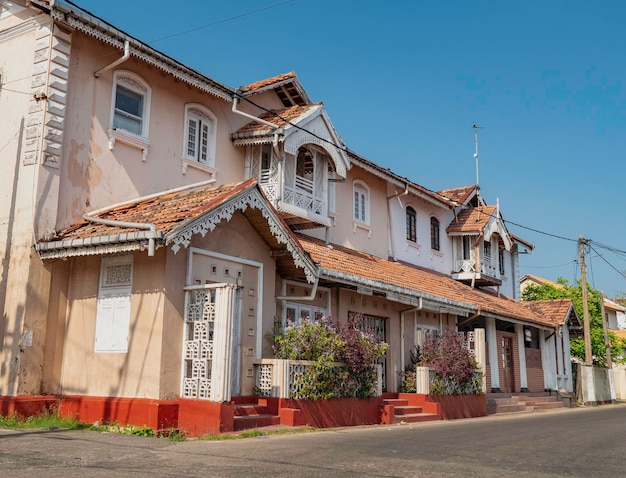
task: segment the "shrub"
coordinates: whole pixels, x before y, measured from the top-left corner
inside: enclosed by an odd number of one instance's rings
[[[445,328],[442,334],[430,334],[426,336],[422,345],[412,356],[410,368],[403,373],[403,380],[402,385],[405,392],[416,392],[416,377],[415,366],[429,367],[433,372],[431,379],[431,394],[436,395],[469,394],[482,394],[482,375],[478,369],[478,365],[470,350],[465,347],[463,336],[457,333],[451,328]]]
[[[298,378],[296,385],[299,390],[299,398],[321,399],[351,397],[366,398],[374,395],[377,374],[373,364],[386,354],[387,345],[377,340],[375,336],[361,330],[362,318],[358,316],[351,317],[346,324],[330,316],[316,321],[304,320],[298,325],[289,324],[282,333],[274,335],[274,353],[277,358],[295,360],[305,360],[317,362]],[[341,362],[345,365],[339,369],[334,363]]]

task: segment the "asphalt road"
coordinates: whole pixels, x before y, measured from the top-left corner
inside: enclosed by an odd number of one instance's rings
[[[626,405],[607,405],[602,407],[538,412],[527,414],[405,425],[363,427],[225,441],[190,441],[176,443],[161,439],[126,436],[88,431],[36,431],[0,430],[0,477],[36,476],[47,477],[172,477],[176,476],[207,477],[269,476],[278,477],[537,477],[567,476],[588,477],[626,477]]]

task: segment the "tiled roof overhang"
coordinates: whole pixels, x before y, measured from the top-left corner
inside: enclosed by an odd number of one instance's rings
[[[182,193],[165,193],[133,202],[99,213],[97,217],[115,222],[140,223],[154,226],[155,231],[144,231],[130,227],[121,227],[103,224],[81,223],[62,231],[55,239],[38,243],[35,247],[43,259],[48,259],[133,251],[145,248],[149,239],[155,239],[158,246],[170,246],[175,253],[189,246],[194,235],[199,234],[203,236],[224,221],[229,221],[236,212],[241,212],[256,231],[263,238],[275,255],[281,257],[278,262],[291,271],[294,267],[302,270],[308,282],[315,282],[316,268],[308,255],[302,249],[293,233],[267,200],[253,178],[240,183],[214,188]],[[289,258],[286,262],[282,250]]]
[[[85,10],[73,5],[67,4],[61,1],[47,2],[39,0],[35,0],[31,2],[43,10],[47,10],[53,19],[71,28],[82,32],[105,43],[118,48],[123,52],[125,41],[129,42],[131,56],[139,59],[173,76],[179,80],[200,90],[211,94],[226,101],[232,101],[234,93],[233,89],[182,64],[170,57],[158,51]]]
[[[445,275],[404,263],[389,261],[375,256],[336,245],[327,245],[321,240],[298,234],[299,241],[305,251],[309,253],[317,265],[320,279],[347,285],[369,289],[374,292],[383,293],[390,300],[415,306],[421,305],[432,310],[446,310],[457,315],[466,316],[478,313],[485,317],[491,317],[513,323],[519,323],[545,329],[555,329],[552,321],[529,309],[520,302],[502,296],[498,296],[472,288]]]

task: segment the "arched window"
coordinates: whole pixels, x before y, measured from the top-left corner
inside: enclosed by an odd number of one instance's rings
[[[118,70],[114,72],[112,103],[111,130],[122,130],[144,138],[148,137],[150,98],[151,90],[147,83],[139,76],[129,71]]]
[[[435,217],[431,217],[430,220],[431,244],[431,249],[438,251],[440,250],[440,228],[438,219]]]
[[[365,183],[356,180],[353,184],[353,196],[354,200],[353,207],[353,216],[354,220],[369,224],[369,191]]]
[[[211,111],[199,104],[189,104],[185,106],[185,127],[183,151],[184,158],[202,163],[210,166],[214,166],[215,159],[216,133],[216,119]]]
[[[416,233],[416,212],[414,208],[410,206],[406,206],[406,240],[413,242],[417,242]]]
[[[311,194],[313,193],[315,165],[314,156],[313,152],[303,147],[298,150],[296,161],[296,187]]]

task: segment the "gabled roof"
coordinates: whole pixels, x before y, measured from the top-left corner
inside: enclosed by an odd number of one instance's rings
[[[524,301],[523,304],[530,309],[538,313],[551,320],[556,325],[561,325],[567,323],[572,327],[577,328],[581,327],[581,322],[578,316],[572,300],[570,299],[554,299],[550,300]]]
[[[466,204],[469,199],[476,193],[478,189],[478,185],[469,185],[460,187],[445,189],[436,192],[437,193],[461,205]]]
[[[277,128],[287,129],[292,127],[291,123],[296,123],[301,121],[314,112],[323,108],[321,103],[305,105],[297,105],[275,110],[261,114],[259,119],[275,124],[276,129],[266,124],[254,121],[248,123],[232,134],[233,139],[240,139],[253,136],[266,136],[271,137]]]
[[[293,71],[269,78],[244,86],[241,90],[243,91],[243,96],[249,96],[270,90],[273,90],[281,100],[285,106],[303,105],[311,103],[311,100],[299,81],[295,72]]]
[[[229,221],[235,212],[240,211],[256,231],[276,254],[279,268],[284,267],[290,270],[295,266],[303,270],[308,281],[313,282],[315,270],[310,258],[302,251],[296,238],[282,219],[265,198],[254,179],[244,181],[213,188],[207,188],[178,192],[166,192],[139,199],[93,214],[94,219],[108,223],[81,222],[61,231],[51,240],[39,242],[36,247],[43,259],[52,258],[100,254],[143,249],[148,239],[156,240],[160,246],[171,246],[174,252],[189,245],[193,234],[205,235],[223,221]],[[153,231],[140,226],[152,226]]]
[[[327,115],[322,103],[315,104],[291,106],[287,108],[265,112],[259,118],[272,124],[276,127],[254,121],[247,124],[231,135],[235,145],[247,145],[273,142],[278,134],[278,140],[284,142],[284,151],[295,156],[299,148],[305,144],[312,144],[322,148],[328,153],[334,165],[336,173],[344,179],[351,166],[344,144]]]
[[[317,265],[320,278],[327,280],[375,290],[386,294],[387,298],[397,300],[397,295],[424,299],[438,307],[450,309],[469,314],[479,311],[481,314],[506,320],[515,321],[553,328],[553,322],[527,308],[520,302],[501,296],[499,297],[470,287],[452,279],[448,276],[415,266],[399,262],[394,262],[337,245],[326,246],[323,241],[297,233],[298,239],[304,250],[308,252]]]
[[[562,289],[565,287],[561,284],[535,275],[530,274],[526,274],[520,279],[520,283],[528,282],[532,282],[537,285],[549,285],[558,289]]]
[[[496,216],[497,206],[480,206],[478,207],[464,209],[458,213],[456,217],[448,227],[447,230],[448,233],[474,233],[479,234],[483,232],[491,219]]]

